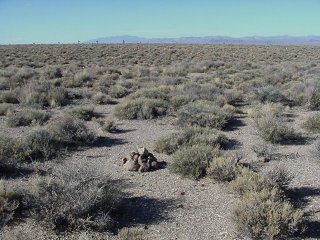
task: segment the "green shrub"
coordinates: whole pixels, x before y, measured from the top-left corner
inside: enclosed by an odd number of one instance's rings
[[[203,128],[188,127],[177,133],[173,133],[162,137],[157,140],[154,145],[154,151],[161,153],[172,154],[180,148],[185,146],[200,145],[206,145],[221,148],[225,148],[230,142],[228,138],[224,135],[213,129]]]
[[[126,228],[122,228],[117,235],[117,239],[120,240],[146,240],[146,237],[145,239],[143,229],[134,227],[129,228],[125,227]]]
[[[209,167],[207,171],[208,176],[215,180],[219,182],[229,182],[235,179],[236,177],[239,173],[239,168],[236,164],[235,159],[233,156],[222,156],[217,158],[216,158],[212,161],[211,162]]]
[[[57,118],[53,120],[47,125],[47,129],[52,136],[53,140],[58,144],[62,146],[69,146],[86,145],[90,144],[95,141],[96,137],[94,133],[87,128],[83,121],[66,116],[67,117],[63,117]]]
[[[174,154],[172,159],[173,161],[169,168],[171,172],[179,174],[184,177],[188,177],[197,180],[206,175],[207,169],[214,157],[216,157],[219,155],[219,151],[217,148],[213,148],[209,146],[194,145],[190,147],[186,147],[179,150]]]
[[[320,132],[320,113],[317,113],[307,118],[303,124],[303,127],[307,130],[311,132]]]
[[[292,205],[287,201],[281,198],[281,192],[276,188],[272,189],[264,189],[261,191],[251,191],[247,192],[236,202],[234,210],[234,218],[240,232],[253,239],[287,239],[300,231],[303,224],[303,211],[294,209]]]
[[[40,221],[47,227],[56,231],[89,229],[102,230],[108,230],[112,226],[113,220],[113,213],[118,207],[120,200],[120,192],[106,177],[90,168],[80,168],[76,166],[65,167],[54,170],[50,179],[42,179],[37,186],[37,190],[31,199],[30,205],[34,207],[32,216],[35,220]]]
[[[43,125],[45,123],[50,119],[51,115],[50,113],[45,112],[37,110],[33,110],[27,109],[29,110],[25,110],[11,114],[8,117],[7,121],[7,125],[10,127],[24,126],[28,126],[32,124],[34,125],[37,124]]]
[[[94,108],[92,107],[77,107],[70,109],[66,112],[72,116],[85,121],[90,121],[94,115]]]
[[[198,102],[193,102],[186,105],[180,108],[177,113],[178,115],[178,121],[179,125],[184,126],[194,126],[214,128],[219,129],[223,129],[233,117],[232,113],[217,106],[214,103],[206,101],[196,101]]]
[[[136,98],[138,99],[130,100],[124,102],[116,108],[114,113],[116,117],[120,118],[121,119],[151,119],[155,118],[159,116],[165,115],[168,107],[168,103],[166,101],[158,99]]]

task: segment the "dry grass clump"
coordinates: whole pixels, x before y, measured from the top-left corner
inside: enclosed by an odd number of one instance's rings
[[[85,107],[79,106],[81,107],[75,107],[68,110],[67,109],[67,113],[73,117],[86,121],[90,121],[95,114],[94,111],[94,107],[90,106],[89,107]]]
[[[233,119],[233,113],[223,109],[212,102],[206,101],[195,101],[197,102],[192,102],[180,108],[177,113],[178,119],[178,124],[182,126],[194,126],[214,128],[218,129],[222,129],[226,127],[229,122]]]
[[[303,127],[307,130],[311,132],[320,132],[320,113],[317,113],[307,118],[303,124]]]
[[[294,131],[291,127],[284,123],[284,120],[281,115],[281,106],[277,105],[269,104],[264,105],[260,105],[253,109],[249,115],[254,118],[254,122],[260,136],[265,140],[273,143],[277,143],[281,142],[286,141],[296,140],[300,138]]]
[[[93,169],[88,167],[84,168],[80,168],[76,166],[70,166],[70,168],[57,168],[49,179],[41,179],[37,185],[36,191],[34,192],[29,204],[33,207],[33,209],[31,217],[41,222],[47,227],[56,231],[75,230],[84,229],[107,230],[111,228],[114,224],[112,215],[119,205],[121,195],[118,189],[102,174]]]
[[[0,138],[0,168],[2,167],[16,163],[18,160],[19,153],[21,148],[19,143],[14,139],[6,136],[1,135]]]
[[[114,111],[115,116],[121,119],[151,119],[156,118],[156,117],[165,115],[168,107],[168,102],[160,99],[158,99],[136,98],[138,99],[128,100],[123,102],[123,103],[116,107],[115,112]]]
[[[169,98],[167,94],[163,92],[158,89],[140,89],[138,90],[129,96],[130,98],[134,99],[141,98],[154,99],[169,100]]]
[[[126,227],[124,228],[122,228],[117,235],[117,239],[120,240],[146,240],[148,239],[144,237],[144,233],[143,229],[135,227],[128,228]]]
[[[252,99],[255,100],[259,101],[261,103],[268,103],[266,102],[279,103],[286,102],[287,100],[287,99],[280,89],[277,87],[269,85],[264,87],[258,88],[253,89],[253,94]]]
[[[42,76],[46,79],[51,79],[62,78],[63,76],[62,70],[60,66],[49,65],[44,68],[42,72]]]
[[[263,189],[260,191],[250,191],[245,193],[236,203],[234,209],[234,217],[240,232],[253,239],[287,239],[300,231],[303,223],[303,211],[294,209],[291,203],[281,198],[282,194],[276,187],[272,189]]]
[[[286,239],[303,231],[304,219],[304,215],[303,211],[294,208],[292,204],[286,199],[282,190],[286,188],[292,179],[292,175],[282,168],[270,170],[266,175],[262,175],[243,168],[240,173],[229,185],[232,189],[240,194],[240,199],[234,204],[234,219],[238,226],[239,231],[244,235],[254,239]]]
[[[316,93],[313,93],[310,99],[309,104],[309,109],[312,110],[320,110],[320,93],[318,92],[314,92]]]
[[[42,125],[46,123],[51,117],[50,113],[38,110],[35,110],[28,109],[13,113],[9,115],[7,121],[7,125],[10,127],[26,126],[33,125],[38,125],[36,124]]]
[[[239,173],[240,172],[240,168],[236,163],[235,157],[230,155],[226,155],[224,156],[218,157],[211,161],[210,164],[209,168],[207,170],[207,174],[208,176],[216,181],[221,182],[229,182],[234,180]]]
[[[172,164],[169,167],[170,171],[174,173],[180,174],[181,176],[191,178],[197,180],[203,177],[207,174],[207,169],[209,166],[211,161],[220,154],[218,148],[213,148],[209,146],[197,145],[192,145],[194,146],[181,148],[180,150],[176,151],[172,158],[173,160]]]
[[[188,127],[177,133],[173,133],[162,137],[157,140],[154,145],[154,150],[160,153],[172,154],[179,149],[183,147],[195,145],[204,145],[221,148],[225,148],[229,144],[229,140],[226,136],[219,132],[213,129],[203,128]]]

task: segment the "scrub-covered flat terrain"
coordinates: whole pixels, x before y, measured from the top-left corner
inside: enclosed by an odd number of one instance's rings
[[[0,239],[54,239],[276,239],[320,239],[320,47],[300,46],[173,45],[160,44],[80,45],[14,45],[0,46],[0,166]],[[129,171],[123,166],[123,159],[143,146],[159,161],[156,169]]]

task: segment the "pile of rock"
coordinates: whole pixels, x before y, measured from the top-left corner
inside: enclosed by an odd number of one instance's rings
[[[144,172],[151,171],[159,169],[159,164],[157,160],[152,153],[150,153],[147,149],[143,147],[144,148],[138,148],[138,150],[136,151],[131,152],[129,156],[124,158],[123,159],[123,165],[126,170],[131,171],[135,171]]]

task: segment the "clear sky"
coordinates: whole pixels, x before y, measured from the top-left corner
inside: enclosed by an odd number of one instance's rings
[[[247,36],[258,35],[262,36],[283,35],[303,36],[308,35],[320,35],[320,0],[179,0],[53,0],[0,0],[0,44],[7,43],[69,43],[102,37],[120,35],[133,35],[145,37],[211,36],[220,35],[229,36]]]

